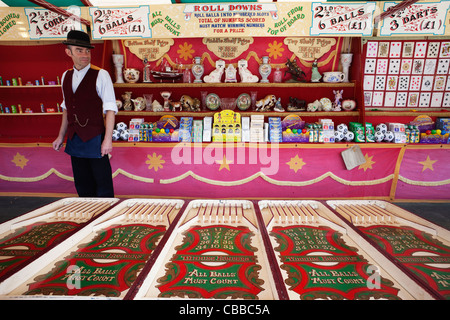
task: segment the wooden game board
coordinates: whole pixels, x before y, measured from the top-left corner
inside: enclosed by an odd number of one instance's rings
[[[0,294],[7,298],[17,298],[75,296],[79,297],[96,296],[103,298],[123,298],[162,237],[180,210],[185,201],[179,200],[142,200],[131,199],[122,202],[58,246],[58,252],[49,257],[46,261],[34,266],[34,273],[18,283],[11,284],[7,287],[0,285]]]
[[[262,216],[271,240],[289,299],[311,300],[316,299],[401,299],[430,298],[422,288],[409,279],[387,259],[378,254],[374,248],[362,239],[321,203],[316,201],[259,201],[259,205]]]
[[[92,199],[68,198],[57,201],[38,209],[6,222],[0,225],[0,281],[2,281],[15,271],[40,254],[48,250],[54,245],[62,239],[77,230],[90,220],[108,209],[119,200],[117,199]]]
[[[385,201],[370,201],[358,200],[356,201],[328,201],[327,203],[353,225],[363,232],[378,248],[398,261],[423,283],[437,293],[433,296],[450,299],[450,231],[443,228]]]
[[[135,299],[170,299],[174,298],[213,299],[277,299],[277,293],[275,289],[253,204],[249,201],[231,200],[194,200],[189,203],[188,207],[180,219],[179,223],[169,239],[155,264],[143,282],[140,289],[136,294]]]

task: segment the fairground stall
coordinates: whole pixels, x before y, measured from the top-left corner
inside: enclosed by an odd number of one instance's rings
[[[279,300],[294,299],[449,299],[450,232],[393,205],[393,201],[450,201],[450,151],[450,18],[448,1],[272,2],[210,2],[164,4],[103,6],[84,1],[68,1],[56,7],[43,0],[15,1],[8,7],[0,7],[0,195],[60,196],[67,199],[10,221],[0,229],[0,297],[7,299],[21,299],[32,296],[90,296],[119,299],[217,298]],[[118,108],[111,161],[116,199],[80,199],[76,196],[69,155],[52,149],[61,121],[61,74],[73,65],[64,52],[63,41],[71,29],[88,31],[93,42],[92,63],[108,71],[113,79]],[[44,231],[47,235],[38,246],[33,236]]]

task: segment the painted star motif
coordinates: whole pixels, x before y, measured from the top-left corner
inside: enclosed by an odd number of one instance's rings
[[[151,170],[152,168],[156,171],[155,172],[159,170],[157,169],[163,168],[163,164],[165,163],[165,160],[162,160],[162,155],[158,155],[158,157],[154,151],[153,156],[147,155],[148,159],[146,162],[146,164],[150,164],[149,165],[148,169]]]
[[[365,154],[365,158],[366,162],[362,164],[358,167],[358,170],[363,168],[365,173],[367,169],[373,169],[372,166],[376,162],[372,160],[373,156],[369,157],[368,154]]]
[[[306,164],[303,160],[303,159],[298,157],[298,155],[294,156],[296,157],[291,158],[289,162],[285,163],[289,165],[290,169],[294,170],[295,172],[296,174],[297,172],[297,171],[302,169],[302,167]]]
[[[427,159],[424,161],[422,161],[418,162],[418,163],[423,165],[422,172],[426,170],[427,169],[431,169],[429,170],[434,171],[433,164],[438,161],[436,160],[431,160],[429,156],[430,155],[427,155]]]
[[[216,163],[221,165],[220,166],[219,171],[220,171],[225,168],[226,169],[229,171],[230,171],[229,164],[233,164],[233,161],[227,159],[225,155],[224,155],[222,160],[216,160]]]
[[[14,156],[13,160],[11,160],[14,164],[22,169],[26,166],[29,159],[26,158],[22,155],[18,153]]]

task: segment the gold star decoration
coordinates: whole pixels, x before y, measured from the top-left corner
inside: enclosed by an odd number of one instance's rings
[[[149,165],[148,169],[151,170],[152,168],[156,171],[155,172],[159,170],[157,169],[163,168],[163,164],[165,163],[165,160],[162,160],[162,155],[158,155],[158,157],[154,151],[153,156],[147,155],[148,159],[146,162],[146,164],[150,164]]]
[[[424,161],[419,161],[418,163],[422,165],[423,165],[422,172],[426,170],[427,169],[431,169],[429,170],[434,171],[433,164],[438,161],[436,160],[431,160],[429,156],[430,155],[427,155],[427,159]]]
[[[227,159],[225,155],[224,155],[222,160],[216,160],[216,163],[221,165],[220,166],[219,171],[220,171],[225,168],[226,169],[229,171],[230,171],[229,164],[233,164],[233,161]]]
[[[295,172],[296,174],[297,172],[297,171],[302,169],[302,167],[306,164],[303,160],[303,159],[298,157],[298,155],[294,156],[296,157],[291,158],[289,162],[285,163],[289,165],[290,169],[294,170]]]
[[[26,166],[29,159],[26,158],[22,155],[18,153],[14,156],[13,160],[11,160],[14,164],[22,169]]]
[[[369,157],[368,154],[365,154],[365,158],[366,162],[362,164],[358,167],[358,170],[363,168],[365,173],[367,169],[373,169],[372,166],[372,164],[376,163],[376,162],[372,160],[373,156]]]

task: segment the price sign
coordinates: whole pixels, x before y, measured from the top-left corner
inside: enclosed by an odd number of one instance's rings
[[[381,27],[380,36],[402,35],[410,34],[413,35],[421,34],[432,35],[444,35],[445,33],[446,16],[450,5],[450,1],[443,1],[439,2],[435,2],[419,3],[413,4],[390,15],[385,18]],[[388,11],[392,7],[399,3],[394,2],[386,2],[384,5],[384,11]]]
[[[347,35],[352,35],[371,36],[372,34],[373,14],[375,10],[375,3],[363,3],[349,4],[331,3],[328,2],[324,3],[312,3],[312,18],[311,35],[341,35],[345,33]]]
[[[117,38],[122,39],[126,37],[139,38],[139,37],[148,38],[152,37],[149,21],[149,6],[139,6],[141,7],[125,8],[106,8],[90,7],[89,12],[92,18],[93,23],[92,34],[94,40],[103,39],[113,39]]]
[[[64,39],[67,37],[67,33],[71,30],[82,30],[81,23],[74,20],[75,19],[68,18],[52,11],[45,9],[25,8],[24,10],[28,20],[30,39],[35,40],[48,38],[55,39]],[[77,16],[81,16],[81,8],[74,6],[67,8],[67,11]]]

